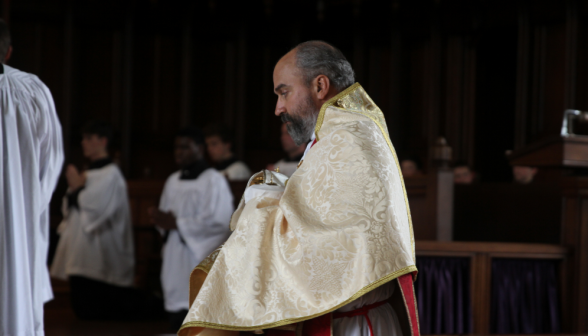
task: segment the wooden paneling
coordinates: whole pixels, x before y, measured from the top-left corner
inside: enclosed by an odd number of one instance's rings
[[[567,261],[570,255],[570,250],[559,245],[541,244],[486,243],[474,242],[447,242],[415,241],[416,256],[427,256],[466,257],[470,258],[470,276],[473,324],[473,333],[479,335],[486,335],[490,333],[492,262],[492,258],[535,259],[551,259],[560,260],[562,265],[567,265]],[[562,305],[569,302],[574,297],[568,295],[574,295],[562,287],[561,295],[562,299]],[[569,331],[569,325],[566,317],[563,318],[562,331]]]
[[[474,2],[465,6],[453,0],[434,2],[397,1],[387,4],[370,1],[326,1],[319,11],[313,3],[302,3],[294,10],[280,3],[258,1],[229,6],[215,2],[180,5],[171,3],[130,1],[90,3],[47,1],[8,2],[2,1],[2,16],[9,14],[16,49],[11,63],[24,70],[37,73],[53,92],[64,129],[68,161],[80,161],[78,129],[89,117],[110,120],[120,131],[120,161],[128,177],[165,178],[174,168],[166,163],[171,139],[178,128],[191,123],[202,126],[212,121],[223,120],[235,128],[235,151],[248,162],[251,153],[268,162],[274,161],[279,150],[279,119],[272,116],[275,100],[271,88],[271,72],[274,64],[295,42],[320,38],[338,45],[354,65],[358,79],[384,111],[395,146],[400,154],[415,154],[428,164],[430,146],[436,137],[445,135],[457,159],[481,166],[483,180],[507,180],[509,175],[496,167],[490,169],[486,157],[492,157],[494,162],[507,149],[519,148],[533,140],[557,133],[563,108],[588,108],[585,92],[588,88],[587,26],[582,20],[587,14],[586,4],[576,1],[517,1],[497,6],[488,2]],[[482,59],[482,67],[504,68],[507,74],[495,72],[496,76],[516,83],[494,81],[477,65]],[[489,36],[516,36],[515,46],[508,41],[494,43]],[[485,132],[497,128],[487,121],[489,114],[498,119],[504,132]],[[339,20],[355,20],[357,26],[341,25]],[[478,143],[489,141],[492,134],[492,143],[486,146]],[[292,23],[274,30],[282,22]]]
[[[415,153],[424,159],[428,158],[428,148],[436,136],[450,134],[460,157],[471,161],[473,136],[469,129],[473,120],[475,93],[472,82],[475,59],[472,45],[467,43],[467,31],[448,34],[439,10],[429,30],[414,30],[414,23],[403,19],[403,11],[417,17],[419,9],[409,2],[383,6],[367,1],[327,4],[319,16],[314,5],[302,3],[299,11],[290,12],[280,4],[259,2],[232,6],[198,3],[182,6],[160,2],[136,2],[132,1],[93,3],[65,2],[20,2],[8,7],[4,1],[4,7],[10,8],[15,51],[12,63],[20,69],[37,73],[48,85],[54,94],[66,141],[67,161],[79,163],[82,159],[79,150],[79,128],[89,118],[110,120],[121,133],[116,151],[125,174],[130,178],[163,178],[173,171],[173,165],[168,164],[171,140],[179,127],[189,124],[203,126],[212,121],[223,120],[235,129],[235,151],[257,169],[279,158],[279,119],[273,116],[275,97],[272,91],[271,74],[274,63],[297,41],[320,38],[335,43],[348,57],[356,70],[357,78],[385,111],[395,145],[400,153]],[[339,30],[328,29],[316,30],[309,26],[330,27],[342,18],[373,24],[378,21],[377,29],[362,24],[358,29],[343,24]],[[271,26],[293,20],[294,24],[275,32]],[[391,24],[385,11],[393,12],[398,21]],[[383,29],[388,32],[383,40],[377,34]],[[249,19],[255,20],[258,25],[250,24]]]

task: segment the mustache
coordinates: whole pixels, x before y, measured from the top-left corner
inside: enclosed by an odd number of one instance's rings
[[[285,112],[281,114],[280,115],[280,116],[282,123],[286,123],[288,122],[295,123],[299,121],[299,118],[292,117],[292,116]]]

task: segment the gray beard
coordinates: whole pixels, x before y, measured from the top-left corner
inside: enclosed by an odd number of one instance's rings
[[[287,126],[287,129],[295,144],[299,146],[309,141],[315,128],[319,110],[315,108],[314,104],[309,95],[301,105],[300,104],[293,115],[286,113],[281,113],[281,119],[283,123],[290,122]]]

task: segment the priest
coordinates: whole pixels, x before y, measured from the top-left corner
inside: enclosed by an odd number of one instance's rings
[[[172,174],[167,180],[161,197],[159,209],[155,208],[149,209],[151,221],[163,235],[164,241],[161,280],[164,293],[165,308],[168,313],[171,328],[176,332],[180,327],[189,307],[188,300],[189,296],[188,283],[191,270],[228,238],[230,234],[229,225],[230,217],[234,209],[232,195],[226,178],[214,169],[209,167],[204,158],[204,137],[199,129],[191,127],[179,131],[175,140],[175,160],[180,170]]]
[[[0,19],[0,156],[2,160],[0,169],[0,335],[43,335],[43,304],[53,298],[46,261],[49,243],[49,203],[60,173],[63,161],[62,132],[50,91],[37,76],[20,71],[5,64],[12,50],[9,31],[6,23]]]
[[[324,42],[311,41],[300,44],[281,59],[274,69],[274,90],[278,97],[275,113],[287,124],[288,130],[298,145],[310,140],[298,169],[288,180],[282,183],[283,175],[267,171],[254,175],[231,221],[233,233],[226,243],[194,270],[191,276],[191,308],[178,335],[237,335],[238,330],[273,335],[327,335],[344,336],[419,335],[415,300],[412,282],[416,275],[413,233],[407,199],[397,159],[382,112],[358,83],[354,83],[354,73],[349,63],[338,49]]]

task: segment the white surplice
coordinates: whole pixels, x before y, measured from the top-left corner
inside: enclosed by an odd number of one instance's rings
[[[279,172],[289,177],[292,176],[298,167],[299,161],[287,161],[286,159],[282,159],[274,164],[274,168],[279,168]]]
[[[0,335],[43,335],[43,304],[53,298],[46,262],[49,240],[49,203],[60,173],[63,161],[62,134],[50,90],[35,76],[3,65],[4,72],[0,76],[0,156],[3,160],[0,169]]]
[[[134,252],[131,219],[126,184],[121,172],[116,164],[112,163],[98,169],[91,169],[86,172],[86,183],[84,189],[78,194],[78,208],[68,206],[67,196],[63,202],[63,209],[64,219],[58,228],[60,238],[51,269],[51,276],[65,280],[71,275],[82,276],[114,285],[123,286],[132,286],[134,278]]]
[[[160,211],[171,212],[175,215],[178,229],[169,231],[168,237],[163,249],[163,260],[161,276],[161,280],[164,293],[165,307],[167,311],[174,312],[189,308],[189,279],[191,271],[206,257],[218,247],[223,244],[230,235],[229,222],[234,209],[233,204],[233,197],[225,177],[214,169],[210,168],[202,172],[196,179],[180,180],[180,172],[173,173],[166,182],[160,204]]]
[[[251,176],[251,171],[245,163],[241,161],[236,161],[226,168],[220,171],[219,171],[222,175],[226,176],[228,180],[233,181],[243,181],[248,180]]]

